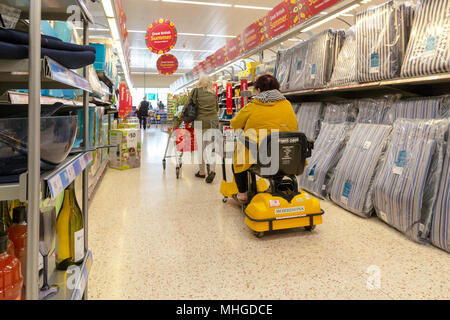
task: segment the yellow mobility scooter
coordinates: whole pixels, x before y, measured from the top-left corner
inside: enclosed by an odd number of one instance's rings
[[[252,152],[253,158],[258,160],[249,170],[249,203],[242,207],[246,223],[258,238],[262,237],[268,231],[303,227],[309,231],[314,230],[316,225],[322,224],[322,216],[324,212],[320,207],[319,200],[304,192],[299,190],[296,176],[302,174],[306,163],[306,159],[310,157],[313,146],[312,142],[308,141],[305,135],[299,132],[276,132],[267,136],[259,146],[250,144],[256,144],[247,139],[243,141],[248,149]],[[234,181],[230,183],[226,181],[225,161],[223,161],[223,181],[221,187],[221,192],[224,196],[224,203],[239,191]],[[266,185],[265,178],[270,182],[270,186]],[[271,150],[272,146],[277,146],[276,150]],[[254,150],[259,150],[256,155]],[[256,176],[260,177],[259,181]]]

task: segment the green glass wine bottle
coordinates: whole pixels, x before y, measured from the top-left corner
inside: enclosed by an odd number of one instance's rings
[[[65,191],[63,206],[57,219],[56,230],[57,235],[56,258],[56,267],[60,270],[66,270],[70,265],[82,263],[85,255],[84,236],[84,223],[81,211],[76,199],[74,184],[72,183]]]

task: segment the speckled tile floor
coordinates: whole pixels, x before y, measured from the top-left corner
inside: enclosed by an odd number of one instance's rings
[[[325,212],[324,223],[311,233],[301,230],[275,232],[260,239],[255,238],[245,224],[239,208],[231,201],[223,205],[219,191],[220,173],[211,186],[193,177],[197,166],[183,165],[182,179],[176,180],[174,164],[169,163],[166,173],[162,169],[161,161],[168,136],[158,129],[152,128],[144,136],[142,168],[125,171],[108,170],[90,206],[89,225],[89,239],[94,261],[89,278],[89,299],[450,299],[450,254],[432,246],[416,244],[376,218],[362,219],[325,201],[321,204]]]

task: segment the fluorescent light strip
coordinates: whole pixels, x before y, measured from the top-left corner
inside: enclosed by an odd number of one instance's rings
[[[187,36],[198,36],[203,37],[206,35],[204,34],[188,33],[178,33],[178,35]]]
[[[232,7],[232,5],[230,4],[219,3],[211,2],[212,3],[206,2],[191,1],[177,0],[162,0],[162,2],[177,3],[184,4],[203,5],[211,6],[226,7]]]
[[[179,52],[215,52],[212,50],[208,50],[190,49],[173,49],[170,51]],[[130,49],[135,50],[149,50],[148,48],[140,47],[130,47]]]
[[[237,36],[229,35],[220,35],[210,34],[205,35],[208,37],[213,37],[228,38],[234,38]]]
[[[255,6],[241,5],[234,5],[234,7],[239,8],[248,9],[265,10],[272,10],[272,8],[266,7]]]
[[[334,19],[339,16],[355,9],[359,7],[360,6],[359,4],[355,4],[355,5],[349,7],[324,19],[301,30],[301,32],[306,32],[311,30],[329,21]]]

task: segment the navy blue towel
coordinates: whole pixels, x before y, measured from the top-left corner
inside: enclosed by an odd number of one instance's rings
[[[72,69],[78,69],[94,63],[95,61],[95,52],[89,51],[80,51],[58,50],[43,48],[41,50],[41,58],[46,56],[54,60],[67,68]],[[28,45],[14,44],[9,43],[0,41],[0,57],[3,59],[23,59],[28,58]]]
[[[96,51],[95,47],[87,45],[79,45],[65,42],[57,38],[49,36],[43,35],[41,37],[41,47],[44,48],[57,50],[76,51],[91,51],[95,53]],[[14,44],[27,45],[28,47],[29,41],[29,34],[25,32],[15,30],[7,29],[0,29],[0,41],[6,42]]]

